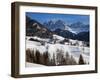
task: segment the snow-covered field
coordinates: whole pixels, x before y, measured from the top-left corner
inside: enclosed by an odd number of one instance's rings
[[[58,36],[54,35],[53,37],[55,39],[53,39],[51,43],[50,40],[51,39],[44,39],[37,37],[27,37],[26,42],[26,51],[27,49],[34,50],[34,54],[36,51],[37,50],[42,54],[46,52],[47,50],[50,56],[49,58],[52,59],[54,54],[56,57],[57,53],[57,50],[62,50],[62,53],[65,57],[66,55],[67,52],[70,56],[72,55],[76,61],[78,63],[80,55],[80,53],[83,57],[84,60],[88,65],[89,61],[89,55],[90,57],[89,52],[90,52],[89,47],[83,46],[82,47],[82,43],[78,45],[74,45],[64,44],[59,43],[56,41],[57,42],[53,43],[54,40],[56,39],[56,40],[60,41],[64,40],[64,38],[60,36],[56,35]],[[40,42],[28,40],[31,38],[36,39],[40,41]],[[73,43],[75,43],[76,40],[71,40],[71,39],[69,40]],[[30,66],[32,64],[30,63],[26,63]],[[82,41],[77,41],[79,43]],[[41,44],[42,41],[44,44]],[[67,41],[66,43],[68,43]],[[34,64],[33,65],[34,67]]]
[[[25,66],[28,67],[44,67],[44,65],[42,65],[34,63],[26,62]]]

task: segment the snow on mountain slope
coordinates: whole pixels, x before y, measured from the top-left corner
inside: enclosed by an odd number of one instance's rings
[[[89,30],[89,24],[85,24],[81,22],[75,22],[77,23],[72,23],[70,26],[70,28],[78,34],[78,33],[83,32],[88,32]]]
[[[69,27],[70,26],[65,25],[65,29],[63,30],[67,30],[75,34],[77,34],[77,32],[76,32]]]

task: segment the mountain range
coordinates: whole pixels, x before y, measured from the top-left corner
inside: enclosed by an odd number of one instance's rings
[[[85,41],[89,42],[89,25],[86,25],[81,22],[74,23],[70,25],[66,25],[64,21],[60,20],[54,21],[51,20],[47,22],[45,22],[42,24],[37,21],[32,19],[27,16],[26,17],[26,36],[38,36],[44,38],[51,38],[53,34],[56,34],[65,38],[73,39],[82,40],[80,41]]]
[[[58,21],[49,20],[51,21],[45,22],[44,21],[43,25],[52,31],[55,31],[57,29],[68,30],[73,33],[77,34],[81,32],[88,32],[89,30],[89,24],[84,24],[81,22],[79,22],[73,23],[69,25],[65,24],[65,22],[61,20],[56,20]]]

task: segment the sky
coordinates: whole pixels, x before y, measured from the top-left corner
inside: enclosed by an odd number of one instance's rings
[[[47,22],[51,20],[62,20],[67,24],[69,25],[70,24],[77,22],[81,22],[85,24],[89,24],[89,17],[91,16],[87,15],[81,15],[77,14],[79,15],[75,14],[58,14],[44,13],[38,13],[30,12],[26,12],[26,15],[32,19],[33,19],[41,23]]]

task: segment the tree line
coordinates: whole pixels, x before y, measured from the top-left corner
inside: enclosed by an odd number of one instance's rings
[[[28,62],[40,64],[48,66],[55,66],[68,65],[75,65],[82,64],[86,64],[84,60],[82,55],[80,54],[79,60],[77,63],[76,61],[72,55],[68,55],[70,54],[67,52],[65,53],[67,54],[63,55],[63,50],[59,50],[59,48],[56,52],[56,54],[54,53],[51,59],[50,56],[50,55],[47,51],[42,54],[41,54],[37,49],[35,53],[34,50],[27,49],[26,52],[26,62]]]

